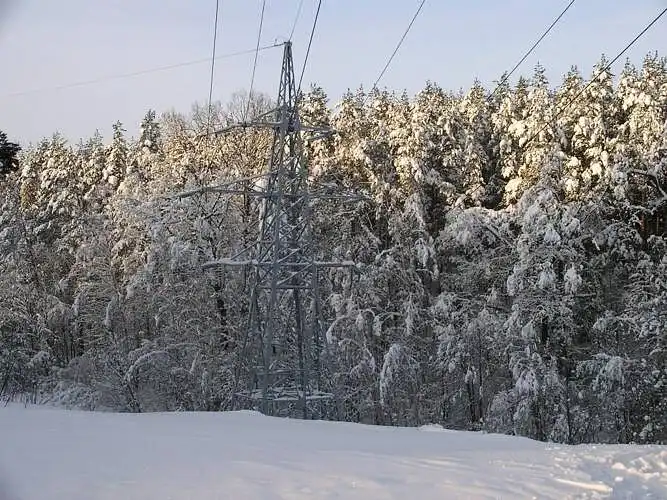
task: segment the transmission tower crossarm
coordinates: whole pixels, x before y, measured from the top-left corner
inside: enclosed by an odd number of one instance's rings
[[[209,269],[222,266],[247,266],[270,267],[274,263],[271,261],[259,261],[255,259],[240,260],[233,258],[224,258],[220,259],[214,260],[202,264],[202,269]],[[317,268],[336,267],[358,267],[358,264],[353,261],[313,261],[313,263],[301,262],[295,262],[290,265],[297,267],[306,267],[312,265]]]
[[[233,180],[227,183],[217,185],[200,187],[180,192],[166,197],[167,200],[182,199],[202,194],[218,192],[225,192],[226,189],[231,189],[235,186],[247,185],[250,181],[255,181],[268,175],[267,173],[262,173],[260,174]]]

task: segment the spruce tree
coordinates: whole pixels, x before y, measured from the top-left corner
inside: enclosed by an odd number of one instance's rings
[[[18,155],[22,148],[17,144],[9,141],[5,132],[0,131],[0,179],[18,170]]]

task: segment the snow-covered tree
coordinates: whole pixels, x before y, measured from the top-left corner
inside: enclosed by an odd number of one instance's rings
[[[478,81],[468,90],[452,94],[431,82],[414,96],[377,90],[349,92],[333,109],[319,86],[298,97],[303,124],[333,128],[335,132],[318,141],[309,131],[303,135],[309,184],[322,193],[350,192],[360,196],[350,201],[336,197],[312,198],[312,244],[317,259],[350,262],[356,265],[320,269],[317,284],[321,317],[314,330],[313,356],[322,389],[334,394],[333,402],[319,404],[316,416],[387,425],[418,425],[432,422],[456,428],[506,432],[561,442],[665,442],[665,416],[665,232],[667,228],[666,61],[650,54],[638,71],[628,63],[616,83],[603,57],[587,81],[573,68],[558,88],[550,89],[542,67],[512,86],[505,81],[491,94]],[[229,104],[195,105],[190,113],[145,114],[137,140],[128,139],[119,123],[106,143],[99,133],[73,147],[58,134],[19,153],[20,171],[0,172],[0,393],[28,394],[72,406],[133,411],[230,409],[235,388],[252,383],[243,367],[253,355],[245,344],[251,285],[247,270],[202,265],[233,255],[256,240],[261,205],[252,194],[233,196],[200,188],[232,182],[251,191],[262,182],[273,131],[234,127],[219,135],[208,132],[270,112],[273,104],[266,96],[237,93]]]
[[[575,352],[579,339],[583,311],[579,299],[584,283],[581,275],[584,264],[577,245],[581,235],[581,224],[574,206],[562,206],[563,190],[559,182],[563,154],[554,154],[542,170],[540,181],[523,195],[517,207],[517,214],[521,228],[516,244],[516,264],[507,279],[507,291],[511,299],[511,313],[506,324],[507,332],[506,351],[514,385],[509,391],[499,394],[494,402],[496,412],[511,412],[514,432],[540,439],[571,441],[571,391],[572,365],[575,361]]]
[[[104,168],[102,172],[102,181],[106,183],[112,191],[116,190],[127,173],[129,152],[127,142],[124,135],[125,131],[121,122],[116,122],[113,126],[113,134],[111,143],[108,148],[107,155],[107,160]]]

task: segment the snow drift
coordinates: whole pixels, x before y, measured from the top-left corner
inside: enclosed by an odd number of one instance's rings
[[[573,498],[667,499],[667,446],[557,446],[509,436],[443,430],[436,425],[414,429],[364,426],[355,424],[277,419],[250,412],[123,414],[85,412],[11,405],[0,409],[0,499],[5,500],[51,500],[282,499],[559,499]]]

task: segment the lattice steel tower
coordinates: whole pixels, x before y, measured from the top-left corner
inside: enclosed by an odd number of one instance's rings
[[[354,263],[316,261],[311,229],[311,202],[315,197],[354,198],[343,194],[333,195],[316,191],[308,186],[308,170],[305,163],[302,134],[311,132],[315,138],[326,136],[330,131],[319,127],[307,127],[301,123],[298,108],[298,91],[295,82],[291,42],[285,42],[276,109],[253,120],[233,127],[259,127],[272,129],[273,136],[267,172],[253,189],[237,184],[220,191],[254,197],[259,202],[258,239],[231,258],[209,263],[206,267],[225,266],[245,266],[250,272],[250,297],[248,327],[241,341],[241,353],[236,375],[237,380],[250,381],[250,386],[236,390],[236,396],[255,405],[261,402],[261,410],[266,414],[273,414],[279,404],[298,404],[304,418],[308,418],[308,401],[327,399],[332,395],[320,390],[320,363],[323,341],[321,337],[318,285],[318,269],[324,267],[350,267]]]

